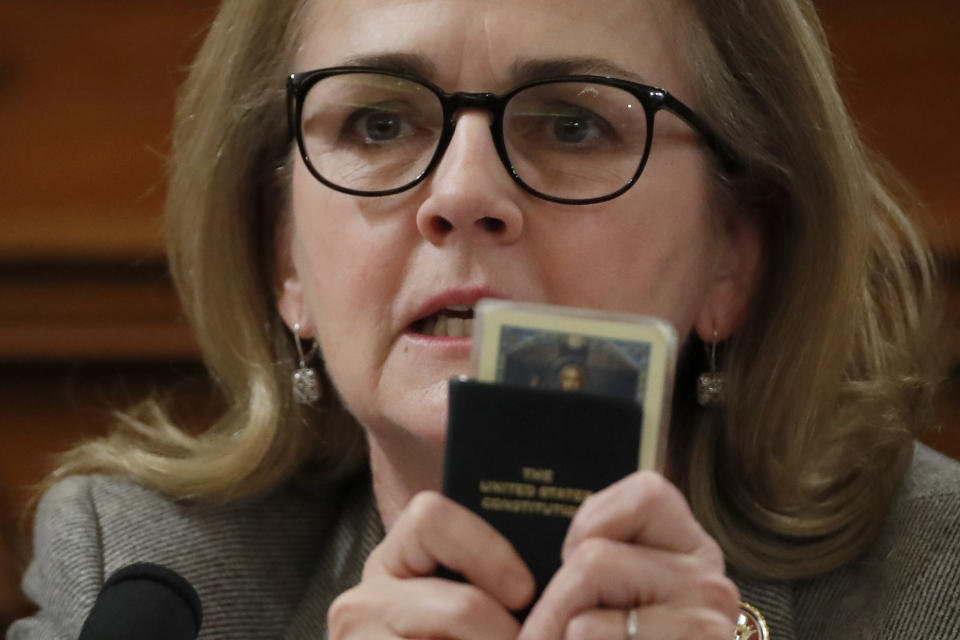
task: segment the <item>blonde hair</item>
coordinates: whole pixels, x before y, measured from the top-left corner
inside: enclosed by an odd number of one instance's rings
[[[744,573],[765,578],[801,578],[820,574],[854,559],[872,543],[911,459],[913,438],[926,423],[933,390],[935,322],[932,265],[926,244],[882,180],[884,172],[865,150],[838,91],[826,41],[813,5],[805,1],[735,1],[690,0],[683,6],[685,54],[696,88],[698,106],[723,139],[731,141],[745,168],[720,187],[764,231],[764,280],[752,303],[751,315],[723,351],[728,393],[723,411],[678,410],[686,423],[673,445],[674,459],[684,456],[680,481],[699,520],[724,548],[729,564]]]
[[[266,493],[289,478],[292,472],[308,463],[315,473],[339,475],[357,468],[366,457],[361,429],[338,401],[329,384],[323,403],[307,410],[292,400],[291,377],[295,355],[291,336],[277,314],[271,274],[274,234],[285,206],[286,163],[289,151],[284,98],[286,75],[290,72],[303,14],[303,0],[257,2],[232,0],[224,2],[194,62],[178,104],[173,134],[169,189],[165,213],[169,264],[178,293],[210,374],[223,392],[228,410],[204,432],[190,435],[173,424],[157,401],[146,402],[132,413],[121,416],[119,429],[105,439],[89,442],[66,454],[54,477],[81,472],[126,473],[174,498],[213,501],[237,500]]]
[[[717,198],[729,198],[764,231],[765,275],[746,323],[723,351],[729,396],[723,411],[700,410],[691,399],[689,375],[679,379],[672,437],[672,471],[701,522],[722,545],[734,569],[770,579],[817,575],[853,559],[874,540],[891,498],[909,463],[912,439],[930,390],[927,363],[932,271],[924,243],[886,189],[863,148],[838,93],[823,34],[812,6],[806,0],[690,1],[682,9],[686,60],[696,87],[698,109],[743,160],[743,171],[718,178]],[[366,456],[360,428],[341,406],[328,382],[323,406],[305,411],[290,400],[294,345],[275,308],[272,257],[274,233],[283,212],[289,148],[284,109],[284,75],[290,71],[303,10],[303,0],[225,0],[193,67],[177,112],[167,217],[170,265],[208,368],[225,393],[229,411],[206,432],[184,434],[152,403],[107,439],[90,442],[68,454],[58,474],[97,471],[126,473],[176,499],[235,500],[273,490],[309,461],[324,474],[348,473]]]

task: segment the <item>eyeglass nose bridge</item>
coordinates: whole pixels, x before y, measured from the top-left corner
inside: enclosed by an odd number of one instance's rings
[[[502,130],[502,120],[504,108],[509,97],[492,93],[456,92],[437,94],[440,99],[444,116],[444,126],[434,157],[419,178],[421,180],[434,170],[445,154],[454,135],[458,114],[465,110],[480,110],[491,114],[490,130],[491,138],[502,165],[515,181],[526,187],[513,167],[508,156]]]
[[[457,113],[466,109],[476,109],[490,112],[495,118],[502,109],[504,99],[499,95],[487,92],[483,93],[458,92],[454,93],[441,95],[441,99],[444,108],[447,112],[447,116],[453,125],[453,120]]]

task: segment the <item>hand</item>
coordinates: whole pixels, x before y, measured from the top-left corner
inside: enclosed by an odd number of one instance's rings
[[[520,627],[509,611],[528,605],[534,594],[534,578],[509,542],[481,518],[440,494],[425,491],[410,501],[382,542],[371,554],[366,562],[360,584],[340,595],[332,604],[328,616],[330,640],[396,638],[440,638],[462,640],[514,640]],[[439,564],[460,572],[469,580],[470,584],[459,583],[432,576]]]
[[[563,562],[525,622],[518,640],[576,640],[589,638],[626,639],[629,610],[637,608],[638,638],[721,640],[733,640],[740,595],[735,586],[725,575],[722,551],[695,520],[682,494],[658,473],[638,471],[585,501],[574,517],[562,549]]]

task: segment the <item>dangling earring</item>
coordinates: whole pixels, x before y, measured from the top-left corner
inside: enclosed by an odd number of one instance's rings
[[[316,371],[307,366],[299,334],[301,326],[298,322],[294,324],[293,333],[299,358],[298,368],[294,372],[292,376],[293,388],[293,394],[298,403],[308,405],[315,403],[323,396]],[[308,356],[312,356],[317,347],[316,341]]]
[[[713,330],[713,341],[710,346],[710,367],[709,371],[702,373],[698,376],[696,394],[698,404],[706,408],[717,408],[723,406],[725,389],[725,375],[717,370],[716,359],[716,349],[718,340],[717,331]]]

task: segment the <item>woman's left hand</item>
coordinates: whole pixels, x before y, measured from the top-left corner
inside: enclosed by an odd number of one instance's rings
[[[572,521],[562,551],[563,562],[525,622],[517,640],[577,640],[591,638],[626,639],[630,609],[636,609],[637,638],[721,640],[733,640],[739,600],[738,588],[725,575],[723,554],[716,542],[699,526],[680,491],[659,474],[639,471],[585,500]]]

